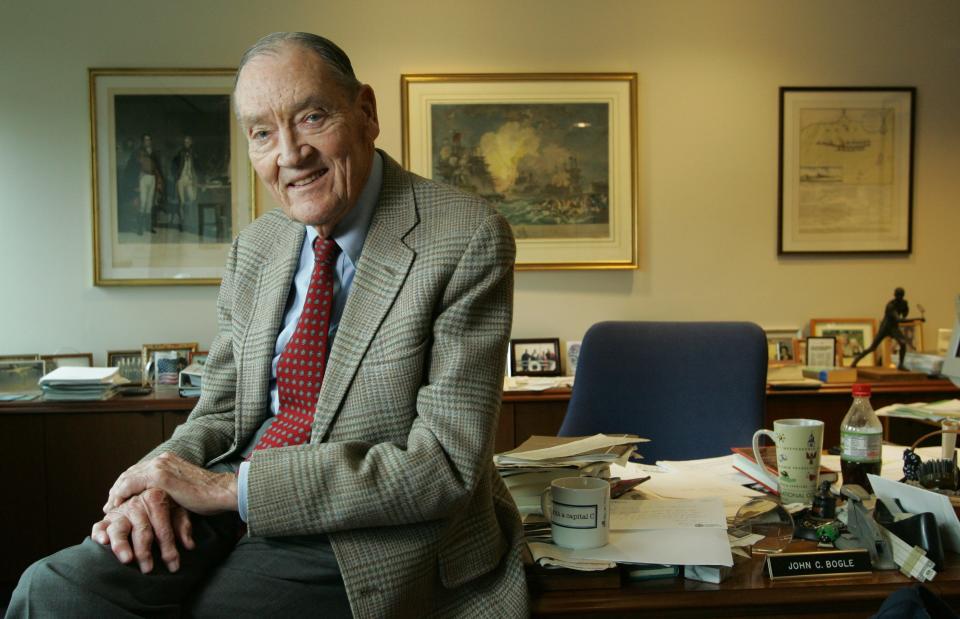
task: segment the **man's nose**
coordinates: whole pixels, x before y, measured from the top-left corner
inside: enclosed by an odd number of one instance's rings
[[[281,131],[279,135],[279,150],[277,164],[281,167],[297,167],[309,154],[310,146],[305,141],[301,140],[299,134],[293,130],[288,128]]]

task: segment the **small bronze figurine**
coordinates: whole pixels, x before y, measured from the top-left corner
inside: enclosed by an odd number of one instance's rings
[[[894,292],[894,298],[886,304],[883,317],[878,328],[877,334],[870,346],[854,357],[851,367],[856,367],[859,361],[876,350],[884,338],[890,337],[900,343],[898,369],[905,370],[904,363],[907,347],[913,348],[912,344],[901,331],[899,325],[913,319],[906,319],[909,312],[909,306],[904,297],[906,291],[901,287],[897,287]]]

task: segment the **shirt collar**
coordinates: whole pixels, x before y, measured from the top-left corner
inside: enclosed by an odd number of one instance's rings
[[[356,204],[335,227],[332,236],[342,251],[351,261],[355,268],[357,265],[375,208],[378,200],[383,178],[383,165],[382,158],[379,152],[375,151],[369,176]],[[306,242],[311,244],[318,234],[314,226],[306,226]]]

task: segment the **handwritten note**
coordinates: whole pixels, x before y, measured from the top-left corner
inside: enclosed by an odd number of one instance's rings
[[[724,515],[724,507],[721,499],[713,497],[704,499],[626,500],[611,501],[611,530],[646,530],[718,528],[725,530],[727,526]]]

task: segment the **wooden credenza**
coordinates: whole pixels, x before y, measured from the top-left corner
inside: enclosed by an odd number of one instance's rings
[[[179,397],[173,389],[142,397],[117,398],[102,402],[48,402],[0,403],[0,477],[8,485],[0,515],[0,530],[7,531],[10,542],[0,554],[0,584],[15,581],[27,564],[56,550],[81,541],[99,515],[108,489],[119,474],[171,434],[186,418],[196,399]],[[569,389],[540,392],[505,393],[495,447],[498,452],[510,449],[535,434],[554,435],[562,422],[570,396]],[[811,391],[768,391],[766,425],[770,428],[773,419],[792,417],[819,418],[826,422],[825,445],[837,444],[839,423],[850,404],[850,385]],[[960,397],[960,392],[947,381],[930,381],[922,383],[876,385],[872,399],[876,408],[893,402],[929,401]],[[892,426],[889,435],[898,442],[910,442],[912,438],[895,434]],[[924,428],[911,430],[913,438],[924,432]]]

